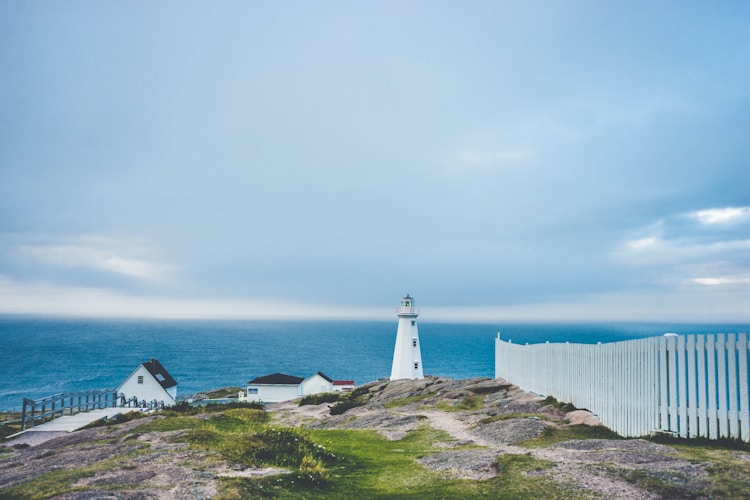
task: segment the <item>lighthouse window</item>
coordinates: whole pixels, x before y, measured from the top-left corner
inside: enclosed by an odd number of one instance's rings
[[[419,364],[420,363],[416,362],[414,364],[414,369],[417,370],[419,369]]]
[[[415,349],[417,346],[417,339],[412,339],[412,345]]]
[[[415,326],[416,322],[415,320],[412,320],[411,323],[412,326]]]
[[[411,303],[408,301],[405,302],[405,307],[411,307]]]

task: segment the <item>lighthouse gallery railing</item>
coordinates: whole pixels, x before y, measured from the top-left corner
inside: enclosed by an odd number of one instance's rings
[[[747,334],[741,333],[679,336],[674,335],[603,344],[543,344],[521,345],[496,339],[495,375],[528,391],[552,396],[557,399],[591,411],[607,426],[626,437],[644,436],[657,431],[669,432],[681,437],[734,438],[750,443],[750,415]]]

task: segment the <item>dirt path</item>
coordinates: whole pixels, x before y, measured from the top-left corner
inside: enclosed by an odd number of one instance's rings
[[[471,441],[478,445],[493,448],[497,446],[486,439],[471,431],[467,423],[460,420],[450,413],[442,411],[428,411],[422,410],[419,415],[424,415],[428,419],[431,426],[436,429],[444,431],[460,442],[464,442]]]

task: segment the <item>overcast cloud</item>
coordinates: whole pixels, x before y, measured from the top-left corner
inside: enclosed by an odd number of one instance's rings
[[[477,2],[73,2],[0,1],[0,313],[37,313],[112,316],[302,317],[390,317],[401,296],[412,293],[426,318],[473,320],[590,320],[750,321],[750,4],[743,1],[697,2],[501,1]]]

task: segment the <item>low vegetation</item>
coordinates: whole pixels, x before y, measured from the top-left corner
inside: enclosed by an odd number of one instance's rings
[[[174,497],[327,499],[372,498],[468,498],[529,499],[612,498],[629,487],[639,495],[669,498],[750,498],[750,447],[745,443],[702,442],[660,437],[652,439],[666,445],[637,440],[625,440],[603,426],[571,425],[542,405],[565,408],[560,402],[522,397],[515,401],[505,393],[510,387],[474,382],[421,383],[368,385],[344,394],[325,394],[302,399],[299,405],[331,404],[331,411],[321,418],[338,429],[324,425],[301,427],[311,413],[294,404],[287,405],[302,421],[280,420],[282,410],[274,407],[273,414],[257,403],[209,404],[201,407],[183,404],[136,421],[127,415],[83,432],[92,439],[74,439],[57,448],[0,448],[0,498],[45,498],[80,495],[87,498],[117,495],[118,489],[146,497],[168,493]],[[35,474],[3,486],[3,471],[27,469],[33,462]],[[522,441],[504,441],[503,428],[525,433]],[[358,420],[371,423],[381,417],[383,427],[342,427]],[[172,484],[154,483],[160,478],[180,477],[182,490],[172,490]],[[613,490],[590,490],[591,480],[606,484],[617,482]],[[344,419],[329,416],[363,406],[367,407]],[[446,423],[460,423],[466,433],[459,437]],[[391,422],[397,422],[399,434],[381,433]],[[169,466],[182,468],[176,477],[165,472]],[[102,454],[100,460],[91,460],[92,454]],[[78,462],[70,457],[78,449]],[[196,489],[209,483],[211,488]]]
[[[330,408],[330,415],[340,415],[353,408],[360,407],[366,405],[372,397],[372,394],[367,386],[363,386],[341,396],[336,404]]]
[[[325,403],[332,403],[337,402],[341,399],[339,393],[326,392],[328,393],[324,393],[316,394],[305,396],[301,398],[299,404],[300,406],[313,405],[317,405]]]

